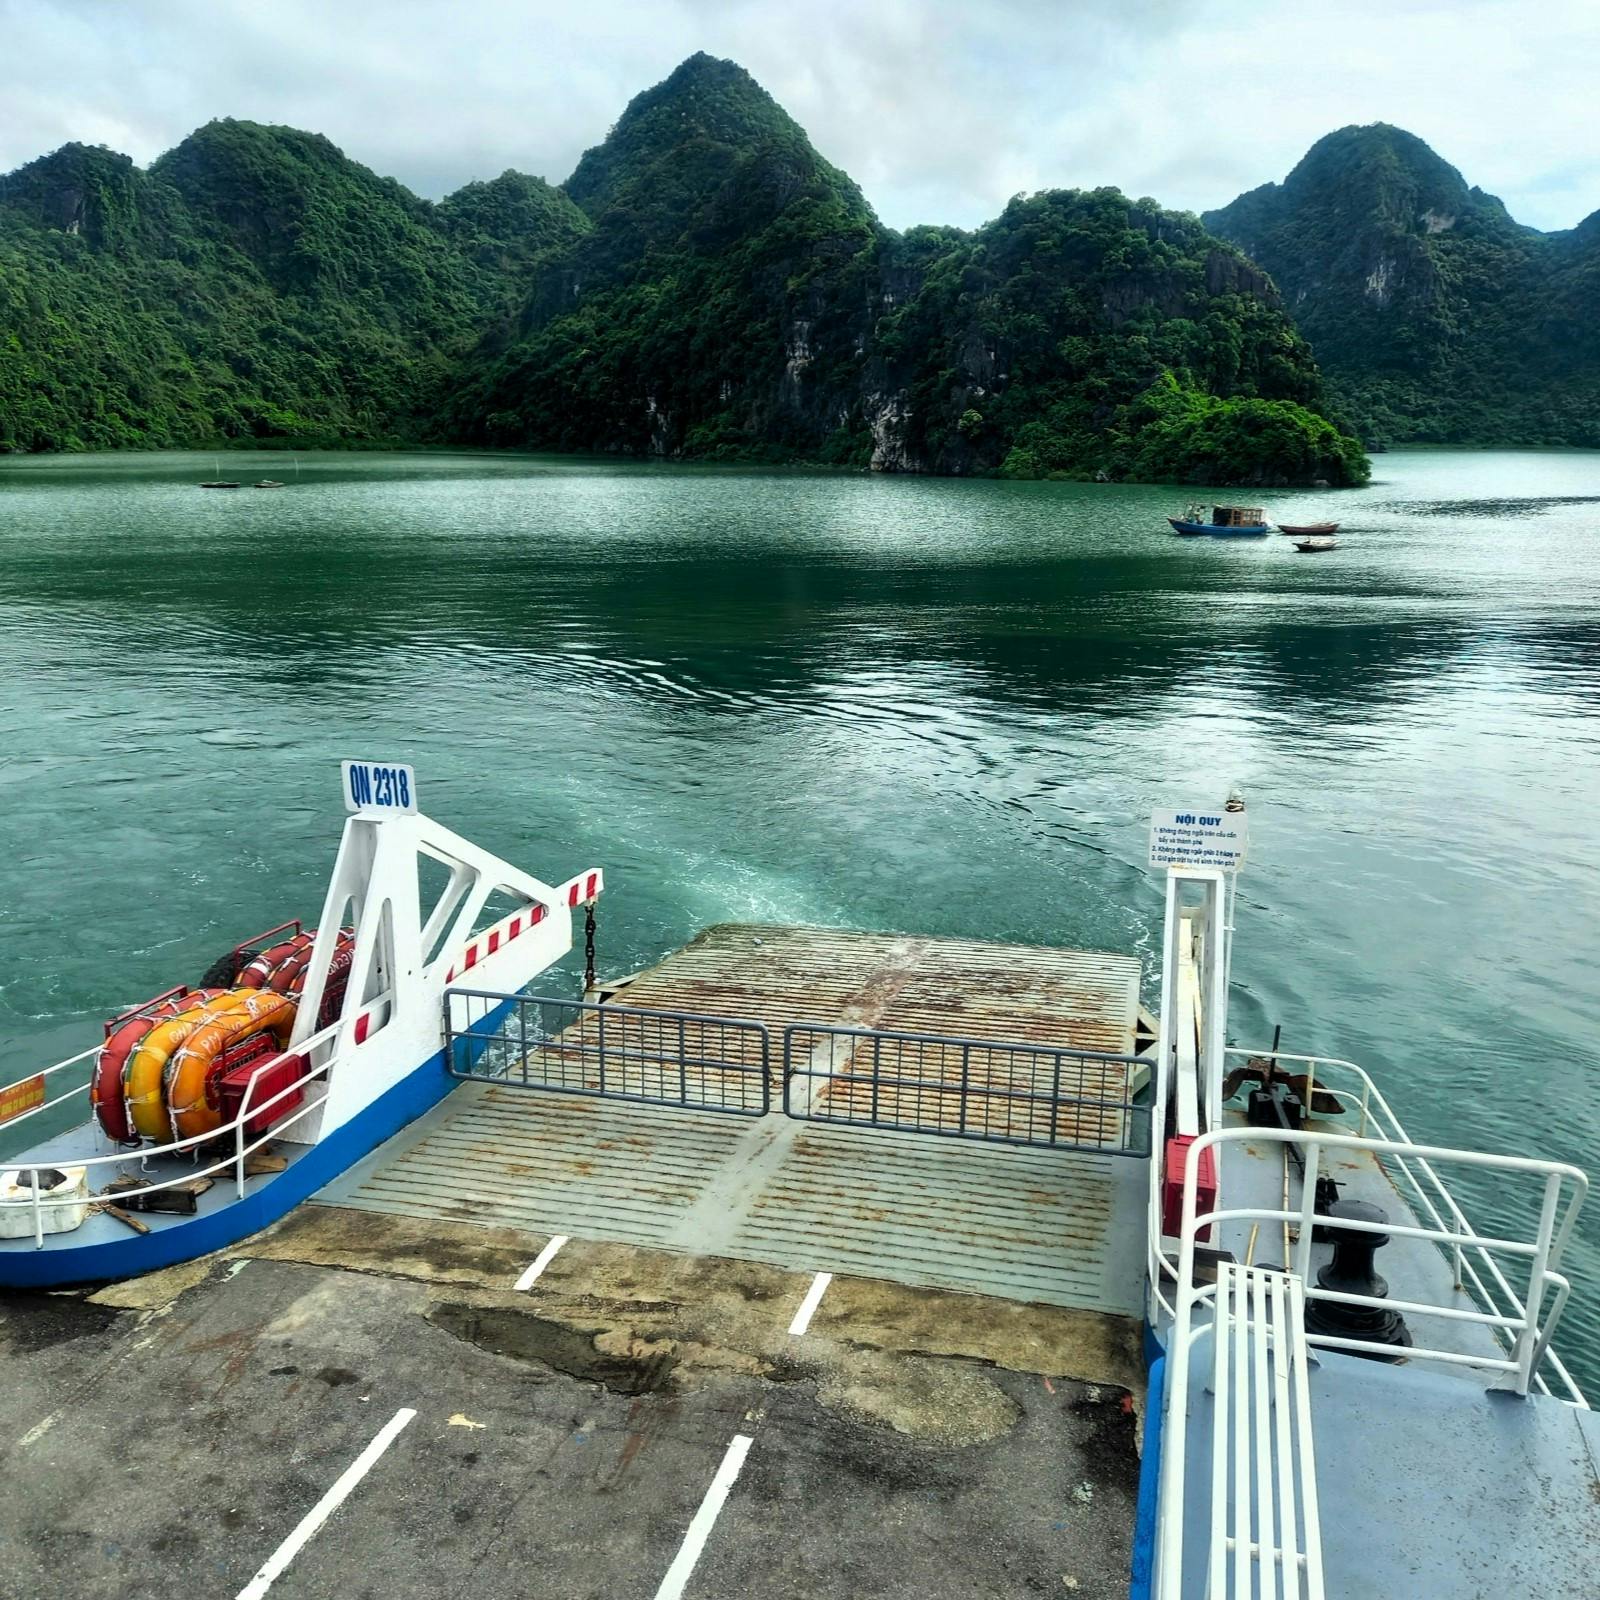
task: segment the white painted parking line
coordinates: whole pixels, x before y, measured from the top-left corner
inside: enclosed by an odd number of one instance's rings
[[[569,1236],[554,1236],[547,1244],[535,1260],[525,1271],[513,1286],[516,1292],[526,1291],[540,1277],[556,1254],[568,1241]]]
[[[418,1413],[413,1409],[401,1408],[302,1520],[239,1594],[236,1600],[259,1600],[367,1473],[398,1435]]]
[[[737,1435],[732,1440],[702,1502],[690,1524],[678,1553],[656,1593],[655,1600],[680,1600],[725,1501],[742,1468],[744,1461],[753,1441],[751,1436]]]
[[[831,1281],[832,1273],[817,1272],[788,1329],[789,1336],[800,1336],[806,1332],[823,1295]]]

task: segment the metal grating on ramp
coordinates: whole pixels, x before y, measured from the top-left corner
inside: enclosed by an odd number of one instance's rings
[[[619,990],[613,1003],[762,1021],[775,1033],[791,1023],[808,1022],[1046,1045],[1117,1054],[1134,1050],[1140,975],[1139,961],[1127,956],[971,940],[868,933],[813,927],[725,924],[712,927]]]
[[[426,1117],[320,1193],[321,1202],[412,1217],[483,1223],[767,1263],[791,1270],[824,1270],[1116,1313],[1139,1310],[1144,1163],[1089,1154],[959,1145],[934,1137],[829,1128],[775,1116],[752,1122],[680,1110],[466,1084]]]
[[[701,1194],[706,1175],[734,1159],[747,1125],[713,1114],[656,1110],[558,1095],[538,1096],[468,1084],[456,1089],[443,1104],[320,1192],[319,1200],[396,1215],[500,1225],[659,1247]]]
[[[1140,1309],[1141,1217],[1135,1168],[1106,1157],[1015,1149],[954,1147],[934,1138],[810,1126],[800,1132],[781,1167],[748,1210],[728,1253],[797,1269],[824,1269],[906,1283],[984,1293],[1012,1299],[1130,1313]]]

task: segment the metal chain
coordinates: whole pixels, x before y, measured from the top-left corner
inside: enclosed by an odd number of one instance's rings
[[[586,995],[593,992],[596,986],[595,934],[596,927],[595,904],[592,900],[585,905],[585,978],[584,991]]]

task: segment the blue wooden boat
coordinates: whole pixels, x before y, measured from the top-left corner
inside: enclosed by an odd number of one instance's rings
[[[1169,523],[1178,534],[1184,536],[1254,537],[1265,536],[1270,533],[1270,525],[1265,523],[1233,525],[1191,521],[1185,519],[1168,517]]]
[[[1205,505],[1191,504],[1181,517],[1167,519],[1177,533],[1184,536],[1198,535],[1257,537],[1267,535],[1271,530],[1262,508],[1219,505],[1212,507],[1207,520]]]

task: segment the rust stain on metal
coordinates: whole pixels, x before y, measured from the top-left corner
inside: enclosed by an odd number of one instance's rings
[[[782,1094],[782,1031],[794,1023],[993,1040],[996,1050],[963,1060],[917,1046],[916,1077],[931,1080],[924,1086],[831,1080],[820,1093],[829,1114],[851,1121],[888,1123],[1047,1143],[1121,1145],[1128,1121],[1119,1106],[1015,1099],[1015,1091],[1039,1087],[1024,1081],[1027,1058],[998,1047],[1015,1044],[1112,1054],[1132,1054],[1139,1020],[1139,963],[1130,957],[1031,946],[793,926],[726,924],[712,927],[635,979],[608,1005],[609,1027],[628,1035],[627,1011],[664,1010],[759,1022],[772,1034],[770,1093]],[[648,1098],[673,1098],[674,1084],[711,1103],[751,1105],[749,1035],[702,1039],[701,1057],[683,1078],[677,1068],[619,1060],[606,1069],[606,1086]],[[540,1054],[577,1056],[578,1084],[600,1087],[599,1021],[589,1013]],[[1125,1099],[1126,1069],[1121,1063],[1072,1062],[1065,1090],[1085,1101]],[[835,1074],[866,1073],[857,1049],[827,1066]],[[572,1060],[532,1060],[541,1079],[556,1081]],[[638,1018],[641,1040],[651,1019]],[[969,1093],[959,1091],[965,1070]]]

